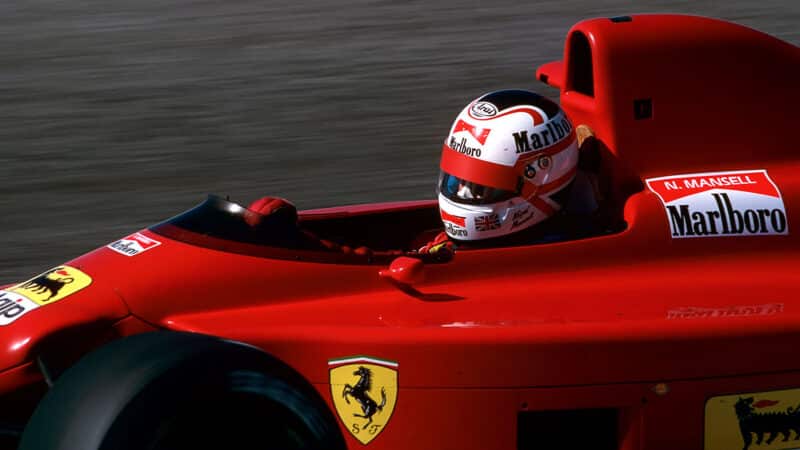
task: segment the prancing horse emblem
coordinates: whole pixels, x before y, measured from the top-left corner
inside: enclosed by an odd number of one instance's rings
[[[347,383],[342,392],[343,399],[349,404],[348,396],[352,396],[361,406],[363,414],[352,414],[356,417],[360,417],[368,419],[366,426],[371,424],[373,420],[372,417],[376,413],[383,410],[387,400],[385,388],[381,387],[381,403],[379,404],[369,396],[368,392],[372,386],[372,374],[371,370],[361,365],[353,374],[360,377],[354,387]]]
[[[384,430],[394,410],[397,401],[398,381],[397,362],[362,356],[354,356],[329,360],[331,392],[333,402],[340,419],[351,434],[363,444],[368,444]]]

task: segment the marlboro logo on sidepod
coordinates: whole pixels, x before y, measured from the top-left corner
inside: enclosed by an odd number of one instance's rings
[[[678,175],[647,179],[646,183],[650,190],[657,194],[665,206],[672,237],[679,238],[729,236],[785,235],[789,233],[785,207],[779,189],[769,177],[766,170],[749,170]]]

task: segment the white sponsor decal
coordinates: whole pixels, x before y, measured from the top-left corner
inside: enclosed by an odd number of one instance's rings
[[[26,297],[22,295],[12,292],[0,290],[0,326],[8,325],[30,311],[39,307],[39,305]]]
[[[468,236],[468,232],[466,228],[460,227],[450,222],[444,222],[445,229],[448,235],[455,238]]]
[[[665,206],[667,219],[673,238],[685,238],[731,236],[783,235],[789,234],[785,207],[779,190],[765,170],[739,171],[689,174],[646,179],[646,182],[650,190],[657,194]]]
[[[117,252],[127,256],[134,256],[162,244],[158,241],[147,237],[142,234],[137,232],[110,244],[107,247]]]
[[[473,116],[477,118],[481,118],[494,117],[498,112],[497,108],[493,103],[483,101],[475,103],[471,108],[470,111]]]

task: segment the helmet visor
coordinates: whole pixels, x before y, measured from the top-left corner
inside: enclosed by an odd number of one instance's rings
[[[477,205],[486,204],[491,204],[503,201],[508,200],[518,195],[518,192],[499,189],[486,186],[459,178],[442,171],[440,174],[440,179],[438,190],[442,195],[456,203]]]

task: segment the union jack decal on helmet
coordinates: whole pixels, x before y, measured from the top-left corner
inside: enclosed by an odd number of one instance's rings
[[[475,222],[475,227],[477,231],[487,231],[496,229],[500,228],[500,222],[499,218],[497,214],[490,214],[492,215],[482,216],[476,217]]]

